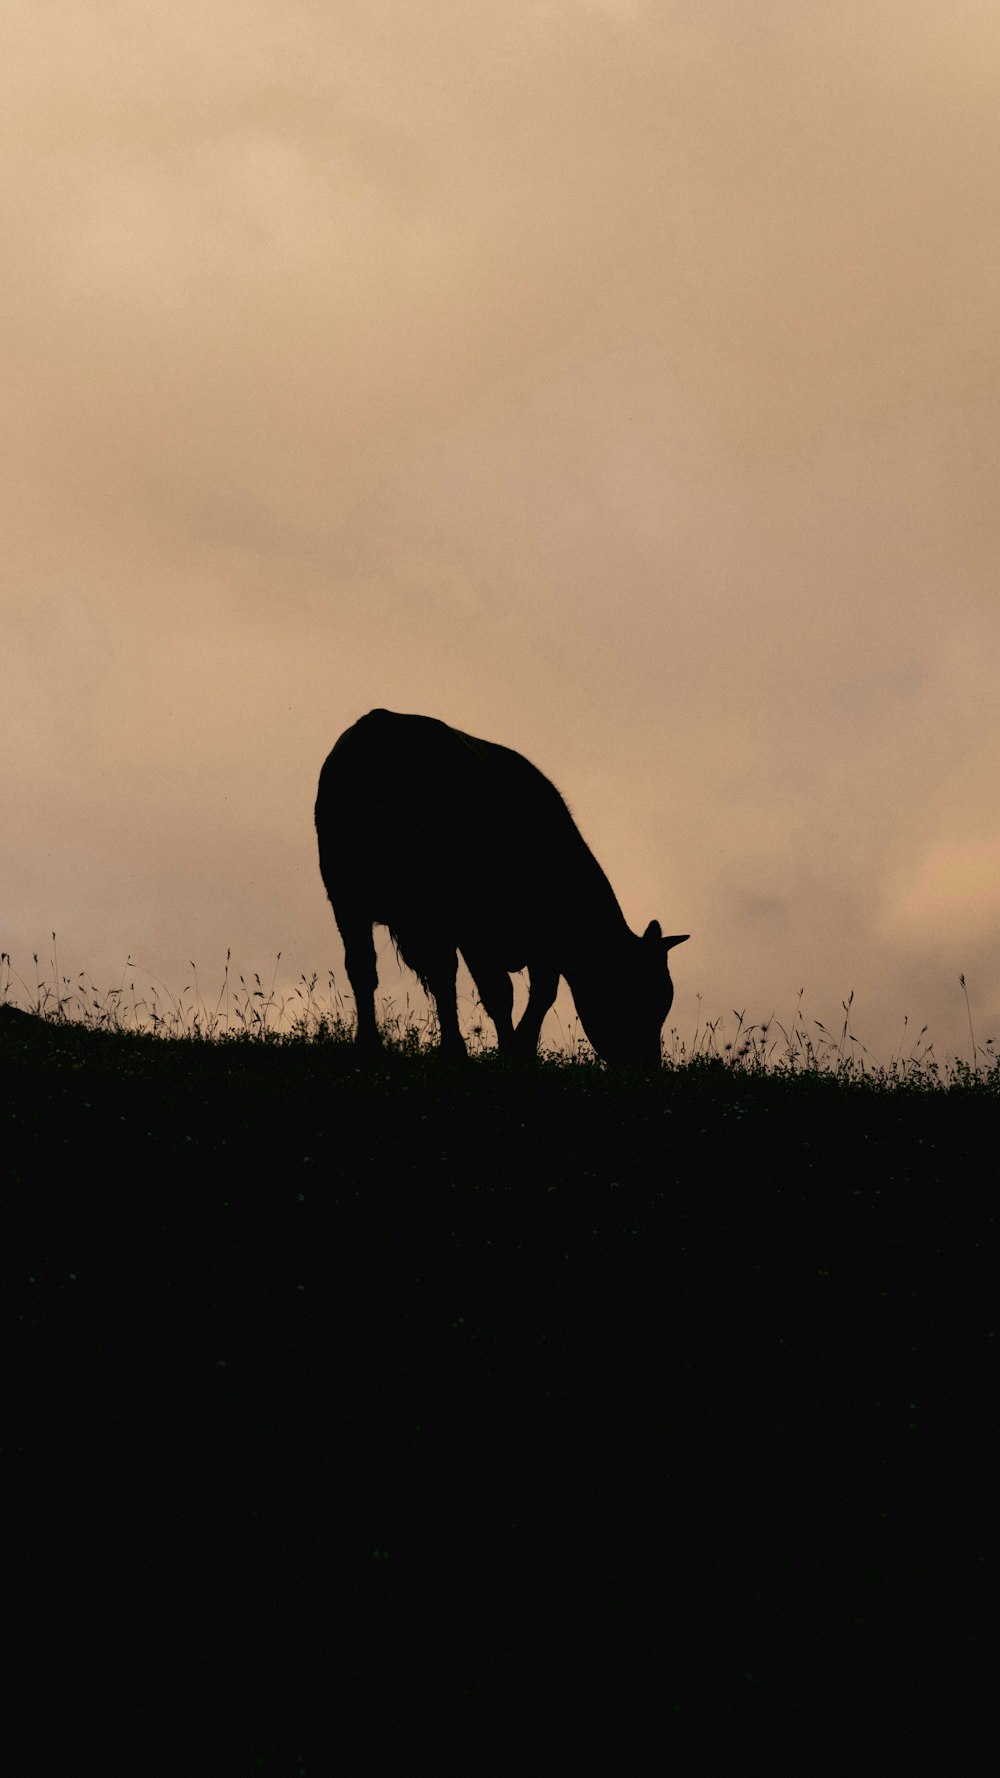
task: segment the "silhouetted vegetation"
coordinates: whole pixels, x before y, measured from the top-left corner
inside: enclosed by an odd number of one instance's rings
[[[508,1065],[486,1049],[465,1064],[441,1062],[418,1020],[385,1007],[389,1043],[380,1056],[360,1064],[344,1007],[320,1005],[313,980],[282,1010],[256,978],[233,993],[144,1006],[130,991],[38,987],[33,1014],[0,1010],[11,1515],[42,1638],[125,1625],[135,1661],[174,1662],[182,1690],[195,1669],[224,1689],[253,1672],[246,1703],[225,1721],[232,1770],[320,1770],[358,1734],[372,1758],[395,1730],[380,1703],[408,1675],[426,1688],[471,1754],[496,1699],[518,1700],[539,1762],[559,1766],[567,1721],[628,1771],[642,1769],[650,1740],[715,1720],[780,1723],[792,1695],[817,1718],[850,1708],[889,1743],[886,1698],[913,1679],[913,1626],[940,1683],[977,1690],[986,1671],[992,1493],[982,1463],[991,1438],[995,1312],[992,1166],[1000,1075],[995,1061],[939,1071],[920,1049],[879,1072],[841,1032],[809,1048],[805,1026],[708,1028],[656,1075],[607,1071],[579,1051]],[[180,1647],[165,1628],[187,1610]]]

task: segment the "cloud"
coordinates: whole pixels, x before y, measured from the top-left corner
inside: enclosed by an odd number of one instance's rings
[[[144,940],[161,976],[177,954],[302,947],[304,965],[336,946],[312,856],[310,797],[321,758],[340,728],[373,704],[426,710],[524,749],[561,784],[636,923],[654,916],[694,936],[677,961],[678,1007],[808,990],[835,1005],[853,984],[871,1005],[925,987],[927,946],[942,929],[989,956],[995,791],[996,501],[1000,271],[995,8],[871,7],[618,3],[328,7],[313,0],[157,7],[17,1],[6,9],[0,97],[9,152],[0,168],[0,343],[5,664],[3,819],[15,858],[6,893],[19,933],[75,925],[88,968]],[[929,1010],[958,1042],[950,998],[935,986]]]
[[[883,929],[905,943],[935,943],[945,933],[962,933],[972,946],[995,934],[1000,926],[1000,834],[935,844],[920,858],[909,880],[896,880],[890,885],[882,915]]]

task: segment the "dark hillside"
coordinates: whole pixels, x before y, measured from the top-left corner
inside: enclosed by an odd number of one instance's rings
[[[889,1089],[701,1065],[632,1079],[577,1065],[441,1067],[433,1057],[393,1056],[362,1070],[341,1044],[163,1041],[4,1017],[0,1024],[4,1234],[5,1564],[30,1654],[59,1684],[97,1650],[115,1695],[193,1705],[225,1772],[392,1769],[400,1748],[481,1769],[483,1739],[512,1734],[533,1769],[573,1766],[585,1746],[598,1766],[637,1771],[727,1727],[780,1737],[797,1724],[888,1751],[904,1696],[949,1713],[984,1682],[986,1604],[995,1597],[994,1507],[987,1469],[995,1431],[995,1092]],[[100,1728],[104,1693],[84,1697]]]

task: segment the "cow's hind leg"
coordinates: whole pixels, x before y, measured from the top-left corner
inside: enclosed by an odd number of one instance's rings
[[[457,953],[453,948],[450,953],[443,950],[424,974],[423,978],[435,1002],[440,1033],[440,1053],[444,1059],[464,1059],[467,1055],[466,1046],[458,1024],[456,987]]]
[[[532,1054],[536,1052],[543,1020],[555,1001],[559,978],[559,971],[549,966],[529,964],[529,997],[527,1006],[513,1034],[513,1045],[520,1054]]]
[[[335,906],[334,913],[344,946],[346,969],[356,1003],[357,1015],[356,1046],[363,1050],[376,1050],[382,1044],[375,1017],[374,1000],[377,985],[377,967],[371,919],[353,913],[349,914]]]
[[[475,947],[468,949],[461,945],[462,954],[478,990],[483,1006],[496,1029],[498,1045],[501,1051],[509,1050],[513,1042],[512,1010],[513,1006],[513,987],[509,973],[490,963],[476,952]]]
[[[396,941],[403,960],[419,977],[435,1004],[440,1034],[440,1054],[447,1059],[465,1058],[468,1053],[458,1025],[456,988],[457,950],[445,940],[422,935],[417,938],[396,933]]]

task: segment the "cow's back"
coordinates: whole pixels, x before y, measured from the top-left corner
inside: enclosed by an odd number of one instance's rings
[[[418,922],[446,928],[459,945],[472,926],[500,934],[506,951],[520,952],[556,924],[568,881],[591,868],[604,880],[556,788],[526,758],[511,750],[466,734],[434,718],[375,710],[358,721],[340,737],[322,769],[316,811],[322,873],[335,907],[338,894],[367,903],[373,918],[396,932]]]

